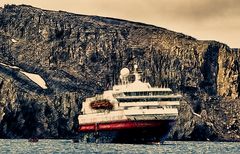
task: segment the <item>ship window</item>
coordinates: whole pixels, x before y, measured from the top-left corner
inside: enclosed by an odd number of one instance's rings
[[[168,95],[172,94],[172,91],[146,91],[142,92],[126,92],[124,93],[126,97],[127,96],[150,96],[155,95],[153,96],[164,95]]]
[[[157,95],[169,95],[173,93],[170,91],[154,91],[152,92],[151,93],[156,96]]]
[[[177,101],[180,99],[178,98],[119,98],[118,101],[121,102],[144,102],[159,101]]]
[[[148,96],[155,95],[153,96],[164,95],[168,95],[172,94],[172,91],[147,91],[143,92],[126,92],[124,93],[126,97],[127,96]]]

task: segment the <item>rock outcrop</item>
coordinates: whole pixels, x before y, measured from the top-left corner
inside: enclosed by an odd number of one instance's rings
[[[186,35],[155,26],[122,20],[93,16],[78,15],[60,11],[48,11],[24,5],[17,6],[13,5],[7,5],[0,10],[0,138],[28,138],[34,136],[41,138],[70,138],[76,135],[77,122],[76,118],[79,112],[83,99],[96,93],[100,93],[118,82],[119,71],[123,67],[132,67],[136,61],[143,71],[144,79],[148,80],[153,86],[168,86],[176,92],[182,93],[184,97],[181,103],[179,119],[176,126],[171,133],[170,138],[181,140],[240,140],[240,102],[238,98],[240,93],[239,58],[239,50],[233,50],[226,45],[215,41],[201,41]],[[19,70],[40,75],[45,81],[48,88],[44,89],[23,74]]]

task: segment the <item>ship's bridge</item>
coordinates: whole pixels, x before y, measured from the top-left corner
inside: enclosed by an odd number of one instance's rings
[[[122,85],[117,85],[113,87],[113,91],[117,91],[116,92],[120,91],[124,92],[122,91],[136,91],[136,90],[140,91],[144,91],[151,88],[150,84],[148,83],[144,83],[140,81],[135,81],[132,83],[130,83]]]

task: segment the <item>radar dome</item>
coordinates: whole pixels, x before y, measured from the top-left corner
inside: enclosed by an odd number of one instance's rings
[[[123,77],[127,77],[130,73],[129,69],[127,68],[123,68],[120,72],[121,76]]]

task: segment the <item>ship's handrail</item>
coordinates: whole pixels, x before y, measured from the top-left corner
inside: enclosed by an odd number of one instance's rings
[[[155,101],[157,102],[127,102],[119,103],[120,108],[121,107],[136,106],[142,107],[145,106],[179,106],[180,104],[180,102],[178,101],[163,101],[159,102]]]
[[[142,115],[151,114],[163,114],[163,115],[167,114],[178,113],[178,112],[177,108],[162,108],[146,109],[141,109],[137,108],[139,109],[131,108],[133,109],[128,108],[127,110],[124,110],[124,114],[129,115],[134,115],[138,114]]]
[[[121,95],[117,96],[115,97],[117,98],[126,98],[126,99],[130,98],[128,99],[133,98],[181,98],[182,96],[178,94],[173,94],[169,95],[151,95],[147,96],[149,95],[139,96],[119,96]]]
[[[139,119],[149,120],[153,119],[157,120],[154,118],[158,117],[158,121],[160,119],[164,119],[168,117],[176,118],[178,115],[178,110],[176,109],[165,109],[161,108],[153,109],[136,109],[132,108],[131,110],[113,111],[108,112],[110,113],[98,113],[82,115],[78,116],[79,124],[93,123],[98,122],[107,122],[111,121],[111,122],[119,120],[129,120],[130,117],[133,117],[133,120],[135,115]]]
[[[144,98],[146,97],[142,98],[141,97],[139,98],[134,97],[132,98],[117,98],[117,99],[119,103],[130,102],[145,102],[143,103],[152,102],[157,102],[172,101],[178,101],[181,99],[177,97],[173,98],[175,97],[171,98],[169,97],[163,98],[159,97],[153,98],[154,97]]]

